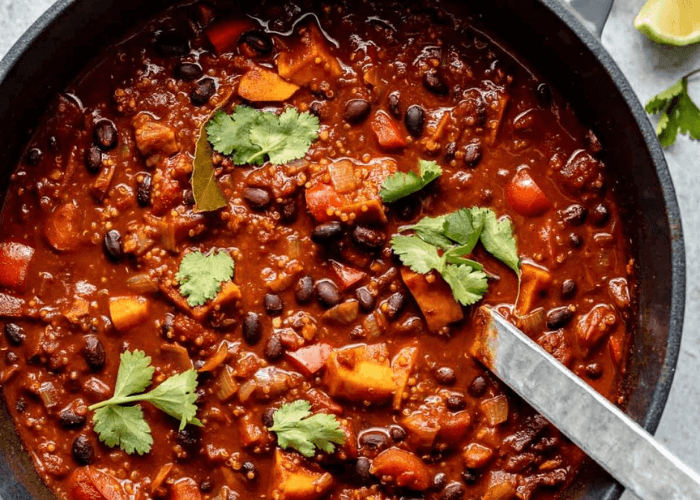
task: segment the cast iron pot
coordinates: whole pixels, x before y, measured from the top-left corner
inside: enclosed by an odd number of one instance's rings
[[[618,186],[618,195],[626,216],[639,278],[636,325],[628,376],[629,398],[625,411],[651,433],[656,429],[669,393],[679,350],[685,298],[685,259],[679,210],[664,156],[647,117],[625,78],[597,38],[587,30],[580,18],[557,0],[490,0],[477,5],[484,23],[542,73],[571,103],[584,123],[593,128],[606,147],[604,159]],[[139,20],[145,20],[173,2],[166,0],[59,0],[28,30],[0,63],[0,135],[5,141],[0,153],[0,194],[5,192],[9,176],[53,94],[61,90],[103,49],[122,35]],[[0,397],[0,496],[5,500],[50,500],[55,499],[36,474],[28,452],[23,449],[4,405],[4,399]],[[581,472],[566,497],[602,500],[613,500],[620,496],[623,488],[593,464],[588,464]],[[613,0],[574,0],[574,4],[599,34]]]

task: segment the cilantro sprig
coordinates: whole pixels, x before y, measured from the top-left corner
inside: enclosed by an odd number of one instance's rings
[[[662,146],[669,147],[675,143],[678,133],[688,135],[691,139],[700,140],[700,110],[688,94],[688,78],[700,71],[699,69],[687,74],[670,87],[649,99],[645,106],[645,110],[650,114],[659,114],[656,129],[656,133]]]
[[[272,164],[283,164],[301,158],[307,153],[310,146],[318,137],[319,121],[317,117],[307,112],[299,113],[295,108],[288,108],[278,116],[272,112],[265,112],[240,105],[235,107],[231,116],[221,111],[217,111],[207,124],[206,129],[209,140],[215,150],[225,155],[232,155],[232,160],[235,165],[261,165],[267,157]]]
[[[489,209],[474,207],[461,209],[452,213],[436,217],[425,217],[416,224],[402,228],[402,231],[412,230],[415,235],[407,236],[400,235],[392,237],[391,244],[393,250],[405,265],[415,272],[422,274],[435,270],[443,277],[450,287],[456,300],[463,305],[471,305],[481,299],[488,288],[487,277],[481,264],[463,256],[472,252],[478,241],[492,255],[503,262],[519,276],[520,270],[520,262],[510,220],[506,219],[498,220],[495,213]]]
[[[346,437],[334,415],[324,414],[318,414],[312,415],[310,404],[304,400],[298,400],[283,405],[273,414],[273,426],[269,429],[276,433],[278,443],[281,448],[293,448],[306,457],[314,457],[315,447],[328,453],[333,453],[335,449],[334,443],[341,445],[345,443]]]
[[[175,277],[178,282],[181,295],[186,298],[189,305],[193,307],[205,304],[209,300],[215,298],[221,288],[221,283],[232,279],[234,272],[235,263],[229,254],[223,251],[216,252],[206,255],[198,251],[187,253],[182,260],[178,272]]]
[[[197,383],[195,370],[191,369],[169,378],[148,393],[142,393],[150,385],[155,370],[151,363],[151,358],[141,350],[123,352],[120,357],[120,363],[113,397],[91,406],[89,410],[94,411],[93,419],[95,432],[99,434],[99,439],[110,447],[118,446],[128,454],[137,453],[141,455],[150,452],[153,442],[150,426],[145,420],[141,406],[131,404],[141,402],[148,402],[157,408],[180,421],[180,431],[188,424],[203,425],[195,416],[197,409],[195,404]]]
[[[439,177],[442,173],[441,167],[434,161],[419,160],[419,169],[420,175],[413,172],[398,172],[387,177],[383,183],[379,195],[385,203],[390,203],[396,201],[420,190]]]

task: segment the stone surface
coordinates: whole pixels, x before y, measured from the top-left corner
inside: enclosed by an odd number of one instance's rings
[[[680,358],[669,400],[656,436],[664,444],[695,470],[700,470],[700,383],[700,330],[695,326],[700,324],[700,210],[700,144],[681,137],[674,146],[667,150],[666,155],[679,200],[682,215],[687,257],[687,293],[685,323]],[[632,22],[645,0],[616,0],[602,36],[603,43],[627,77],[642,102],[672,84],[688,71],[700,67],[700,44],[679,48],[662,46],[651,42],[633,28]],[[0,57],[4,54],[24,31],[52,2],[48,0],[0,0]],[[700,104],[700,78],[690,89],[696,101]],[[632,500],[632,496],[625,493],[624,500]]]

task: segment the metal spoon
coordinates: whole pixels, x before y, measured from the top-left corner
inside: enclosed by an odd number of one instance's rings
[[[483,363],[497,376],[630,491],[643,500],[700,500],[700,476],[683,463],[659,443],[648,433],[498,313],[485,306],[480,309],[487,321],[473,345],[472,354]]]

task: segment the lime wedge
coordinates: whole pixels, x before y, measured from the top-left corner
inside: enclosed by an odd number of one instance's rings
[[[634,21],[634,27],[656,42],[679,46],[700,42],[700,1],[694,0],[648,0],[642,8]]]

